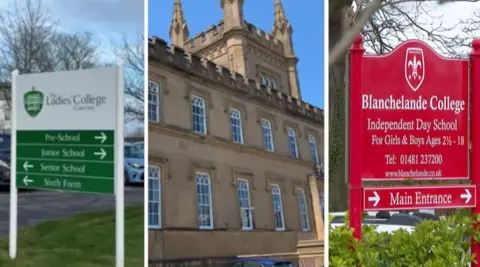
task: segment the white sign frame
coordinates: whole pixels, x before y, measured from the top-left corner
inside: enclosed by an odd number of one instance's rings
[[[114,123],[115,139],[114,143],[115,149],[115,154],[114,158],[115,166],[115,179],[114,183],[116,219],[115,218],[116,252],[116,267],[124,267],[124,206],[124,160],[124,62],[115,67],[116,75],[116,114],[111,116]],[[12,72],[11,103],[12,110],[11,115],[12,120],[11,125],[11,147],[10,192],[10,211],[9,234],[9,255],[11,259],[15,259],[17,255],[18,241],[17,243],[18,233],[18,191],[16,182],[17,132],[19,126],[17,109],[24,108],[17,97],[18,89],[17,90],[18,83],[17,79],[19,75],[18,69]],[[65,76],[78,74],[83,75],[88,72],[95,71],[95,69],[83,70],[53,73],[57,75],[65,75]],[[83,130],[98,130],[98,125],[93,125],[93,129],[86,127]],[[44,130],[36,124],[31,130]],[[41,73],[39,74],[26,74],[29,75],[39,75],[37,76],[47,75],[52,73]],[[25,129],[25,123],[23,120],[20,125]],[[58,127],[58,129],[68,130],[63,127]],[[81,126],[76,128],[81,131]],[[55,123],[59,123],[57,119]]]

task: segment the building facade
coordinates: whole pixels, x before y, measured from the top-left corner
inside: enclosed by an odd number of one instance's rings
[[[323,183],[318,177],[317,167],[323,162],[323,111],[301,100],[297,69],[297,59],[293,50],[292,29],[279,0],[275,0],[275,18],[272,34],[266,34],[243,19],[243,0],[220,0],[225,19],[190,39],[180,0],[175,0],[170,34],[171,46],[159,37],[150,37],[148,46],[149,70],[148,116],[149,120],[149,185],[148,192],[149,246],[150,260],[232,256],[254,254],[285,253],[296,251],[299,240],[323,240],[323,221],[321,217],[320,206]]]
[[[0,133],[5,133],[9,134],[11,131],[11,95],[10,97],[11,89],[11,85],[8,83],[1,83],[0,81]]]

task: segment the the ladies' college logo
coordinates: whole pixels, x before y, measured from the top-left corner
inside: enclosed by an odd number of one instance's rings
[[[413,91],[417,91],[423,82],[424,81],[425,71],[424,54],[422,48],[407,48],[406,52],[405,65],[405,77],[409,85]]]
[[[43,107],[44,97],[43,93],[35,90],[35,86],[34,88],[33,86],[31,91],[27,91],[24,95],[24,106],[26,113],[32,117],[32,118],[37,116],[41,111]]]

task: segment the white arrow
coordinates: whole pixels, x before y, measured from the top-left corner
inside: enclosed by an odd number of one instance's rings
[[[29,165],[27,160],[23,165],[23,169],[24,167],[25,171],[28,171],[28,168],[33,168],[34,166],[33,165]]]
[[[472,196],[468,189],[465,189],[466,193],[467,194],[461,194],[460,197],[462,199],[466,199],[465,202],[466,205],[470,200],[472,197]]]
[[[380,200],[380,198],[377,192],[375,191],[373,191],[373,193],[375,196],[373,197],[369,197],[368,200],[370,202],[376,202],[372,205],[375,207],[377,206]]]
[[[105,132],[101,132],[99,136],[95,136],[94,138],[102,141],[100,142],[103,143],[107,140],[107,136],[103,133]]]
[[[102,151],[98,152],[94,152],[94,155],[98,156],[102,156],[100,158],[102,161],[107,154],[106,151],[102,148],[99,149]]]
[[[33,182],[33,180],[28,179],[28,176],[25,176],[23,180],[23,184],[24,182],[25,186],[28,186],[28,182],[29,183]]]

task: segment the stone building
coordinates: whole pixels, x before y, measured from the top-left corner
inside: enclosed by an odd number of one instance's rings
[[[320,196],[323,192],[323,180],[317,176],[318,165],[323,163],[323,110],[302,101],[298,78],[297,62],[292,43],[292,28],[286,17],[280,0],[275,0],[275,16],[272,34],[268,34],[243,20],[243,0],[220,0],[224,18],[218,24],[190,39],[188,26],[179,0],[175,0],[172,23],[170,27],[170,46],[162,39],[154,36],[149,39],[148,50],[149,67],[148,104],[149,132],[149,209],[149,260],[164,259],[196,258],[296,252],[300,241],[323,240],[323,222],[320,209]]]

